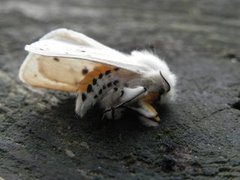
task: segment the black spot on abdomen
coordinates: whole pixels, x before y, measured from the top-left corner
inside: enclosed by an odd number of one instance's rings
[[[97,81],[98,80],[94,78],[92,82],[93,82],[93,85],[96,85]]]
[[[111,70],[109,70],[105,72],[105,75],[107,75],[111,73]]]
[[[115,85],[117,85],[119,82],[119,80],[116,80],[112,83]]]
[[[84,102],[87,98],[86,94],[84,93],[82,93],[82,101]]]
[[[99,75],[99,79],[100,79],[104,76],[103,75],[101,72]]]
[[[90,83],[87,88],[87,93],[89,93],[93,91],[92,86]]]

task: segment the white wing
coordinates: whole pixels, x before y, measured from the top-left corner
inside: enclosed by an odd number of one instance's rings
[[[54,30],[50,32],[43,36],[40,40],[49,39],[61,40],[62,41],[71,43],[77,45],[88,47],[92,47],[98,49],[100,49],[106,51],[117,51],[113,49],[108,47],[85,35],[68,29],[61,28],[61,29]]]
[[[145,67],[141,65],[137,62],[129,55],[124,54],[106,46],[82,34],[69,30],[56,30],[55,33],[51,33],[43,37],[43,38],[36,42],[26,46],[25,49],[31,53],[47,56],[61,57],[70,58],[83,59],[95,62],[102,63],[126,69],[134,72],[139,73],[145,69]],[[51,34],[55,34],[57,36],[52,36]]]
[[[58,57],[71,58],[88,60],[94,62],[101,63],[118,67],[123,68],[140,74],[140,70],[144,69],[144,67],[139,65],[132,59],[127,55],[113,51],[107,51],[90,47],[81,46],[58,40],[46,39],[48,40],[42,40],[26,46],[26,50],[32,53],[41,55],[45,56]]]
[[[36,87],[47,88],[57,90],[76,92],[86,92],[87,84],[91,82],[94,77],[109,70],[119,67],[122,70],[117,72],[119,76],[124,76],[128,78],[132,78],[139,75],[138,68],[134,63],[130,62],[128,56],[106,46],[82,34],[70,30],[60,29],[49,33],[42,38],[37,42],[25,47],[30,52],[20,68],[19,76],[22,81]]]

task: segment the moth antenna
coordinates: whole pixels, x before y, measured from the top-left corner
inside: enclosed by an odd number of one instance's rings
[[[163,75],[162,74],[160,70],[160,74],[163,79],[166,83],[168,87],[167,91],[168,93],[171,89],[171,86],[170,85]]]

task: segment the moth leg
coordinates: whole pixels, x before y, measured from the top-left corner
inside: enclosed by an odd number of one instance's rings
[[[114,121],[115,119],[115,109],[113,108],[111,108],[111,116]]]
[[[105,117],[109,119],[119,119],[121,116],[122,112],[126,106],[126,105],[134,103],[147,93],[147,89],[143,87],[139,86],[140,87],[132,88],[128,88],[126,87],[121,90],[117,90],[116,92],[116,89],[109,92],[109,96],[108,96],[104,99],[103,99],[101,103],[104,105],[107,105],[107,107],[103,113],[102,119],[106,118]]]
[[[145,87],[139,86],[140,87],[132,88],[123,88],[122,92],[120,96],[120,104],[114,107],[116,108],[129,104],[136,102],[138,100],[142,97],[146,95],[147,93],[147,89]]]
[[[103,112],[102,119],[102,120],[106,117],[107,119],[111,119],[115,120],[120,119],[120,118],[122,114],[122,110],[124,109],[120,108],[116,108],[112,107],[107,109]]]
[[[116,98],[110,100],[112,100],[110,107],[108,106],[105,110],[105,114],[113,109],[117,109],[124,106],[128,104],[134,103],[136,101],[144,95],[145,95],[147,91],[146,88],[139,86],[141,87],[133,88],[123,88],[117,98],[114,96],[117,94],[114,94],[110,95]],[[108,100],[109,101],[108,97],[106,100]],[[115,104],[117,105],[114,105]]]
[[[101,119],[103,120],[106,116],[107,119],[114,119],[113,115],[114,117],[114,113],[113,111],[112,113],[113,109],[112,107],[104,111]]]
[[[95,101],[93,97],[88,94],[84,93],[80,93],[82,94],[78,94],[76,99],[75,112],[81,117],[83,117],[86,113],[95,103]]]
[[[84,105],[83,104],[83,100],[80,94],[79,94],[76,99],[75,112],[82,118],[86,112],[82,110],[85,108],[83,107]]]
[[[148,103],[143,101],[139,101],[137,106],[129,106],[128,108],[132,110],[133,110],[139,114],[139,119],[143,125],[150,127],[154,127],[159,125],[160,118],[157,112],[152,105]]]
[[[117,92],[115,89],[115,91],[111,96],[112,106],[105,109],[104,113],[103,111],[102,119],[106,118],[105,117],[109,119],[119,119],[121,116],[122,112],[126,107],[125,105],[133,103],[146,94],[147,91],[146,88],[142,87],[138,87],[136,88],[124,88],[120,91]],[[114,106],[114,101],[118,102],[118,104]],[[107,100],[109,101],[108,97]]]

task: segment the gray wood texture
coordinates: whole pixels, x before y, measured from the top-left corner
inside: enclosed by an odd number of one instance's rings
[[[0,177],[7,179],[111,179],[174,179],[191,178],[202,179],[213,178],[217,179],[240,178],[240,47],[240,0],[164,0],[160,1],[134,0],[130,1],[124,0],[68,0],[43,0],[39,1],[29,0],[0,0]],[[70,28],[88,35],[109,46],[125,52],[129,52],[134,49],[141,49],[155,47],[157,54],[166,60],[171,68],[178,75],[178,96],[175,102],[166,106],[157,106],[162,121],[158,128],[145,128],[140,125],[133,114],[128,113],[119,121],[99,121],[100,113],[97,107],[89,113],[85,119],[79,119],[74,112],[74,97],[67,94],[53,91],[33,92],[18,80],[18,70],[27,53],[23,49],[25,44],[33,42],[49,31],[61,27]]]

